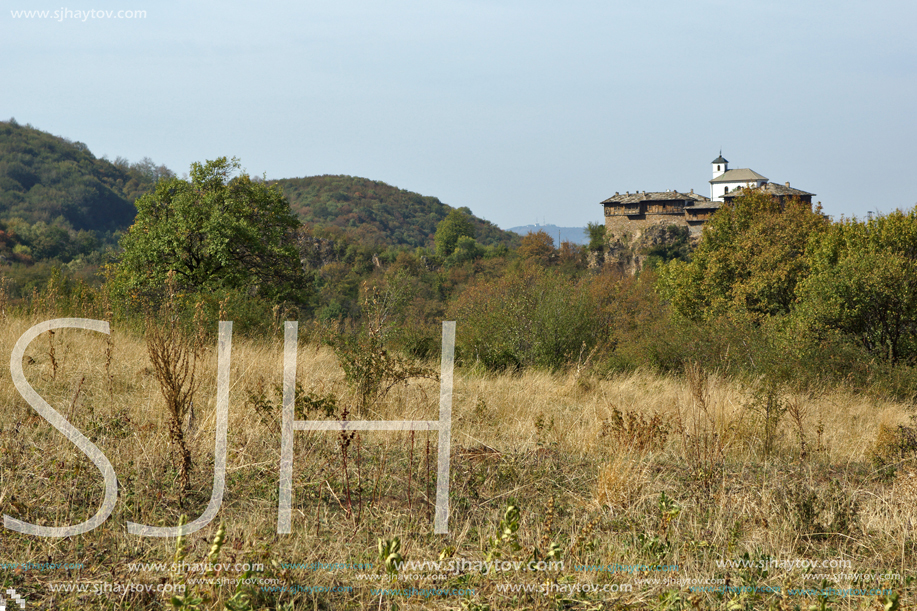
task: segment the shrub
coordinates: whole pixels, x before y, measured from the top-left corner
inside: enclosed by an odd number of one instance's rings
[[[604,249],[605,243],[606,226],[601,223],[595,223],[589,222],[584,232],[587,237],[589,238],[588,249],[592,251],[600,251]]]
[[[517,251],[522,258],[536,261],[542,265],[548,265],[555,259],[556,255],[553,237],[541,230],[523,236]]]
[[[873,464],[880,474],[889,478],[893,477],[898,465],[917,454],[917,429],[903,425],[893,428],[883,423],[880,427],[873,447],[869,452],[869,456]]]
[[[456,320],[461,330],[457,337],[457,356],[464,361],[478,361],[490,370],[502,370],[528,366],[559,368],[571,361],[585,349],[591,349],[607,335],[599,309],[590,297],[587,284],[534,266],[525,266],[514,269],[498,279],[474,283],[454,301],[447,316]]]

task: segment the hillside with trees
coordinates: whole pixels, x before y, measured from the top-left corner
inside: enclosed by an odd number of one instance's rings
[[[432,247],[437,226],[453,209],[435,197],[425,196],[365,178],[337,175],[325,175],[302,178],[293,178],[270,181],[279,186],[302,222],[316,230],[329,230],[334,234],[342,234],[352,241],[376,247],[385,245],[414,247]],[[462,208],[474,224],[476,240],[483,246],[505,245],[512,246],[518,243],[518,235],[502,230],[492,223],[474,216],[468,208]]]
[[[120,157],[112,161],[94,156],[86,145],[11,120],[0,124],[0,263],[29,264],[36,262],[66,264],[83,259],[98,267],[102,250],[116,247],[120,234],[133,223],[137,210],[135,200],[154,191],[159,180],[175,178],[173,171],[146,158],[133,164]],[[355,244],[380,253],[387,248],[433,248],[437,227],[454,209],[435,197],[423,195],[364,178],[329,175],[271,181],[289,201],[291,209],[310,233],[342,243]],[[474,239],[482,247],[515,247],[520,237],[472,214],[468,208],[460,209],[472,223]]]
[[[39,260],[55,260],[65,263],[98,250],[101,246],[115,244],[117,233],[131,225],[136,212],[133,203],[136,198],[152,190],[158,178],[173,175],[165,166],[156,166],[149,158],[132,165],[120,157],[113,162],[95,157],[85,144],[49,134],[12,120],[0,123],[0,229],[3,233],[0,255],[5,261],[26,263]]]

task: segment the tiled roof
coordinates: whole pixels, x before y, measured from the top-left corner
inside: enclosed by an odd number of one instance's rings
[[[622,194],[617,193],[613,196],[600,203],[605,204],[623,204],[656,201],[671,201],[675,200],[686,201],[693,201],[699,203],[710,203],[709,198],[696,193],[683,193],[675,191],[657,192],[647,192],[642,192]]]
[[[794,188],[787,185],[783,185],[771,183],[766,183],[762,188],[765,193],[780,197],[795,197],[814,196],[815,194]],[[724,198],[730,198],[738,197],[745,195],[746,187],[740,187],[724,195]],[[757,190],[752,188],[752,191]]]
[[[745,168],[746,169],[737,169],[729,170],[716,178],[712,179],[709,183],[740,182],[751,182],[761,180],[767,181],[767,178],[749,169]]]

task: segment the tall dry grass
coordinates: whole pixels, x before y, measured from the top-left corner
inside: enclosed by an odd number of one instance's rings
[[[672,579],[719,579],[743,587],[819,587],[798,569],[762,571],[718,568],[716,560],[790,558],[851,560],[853,572],[895,572],[908,577],[917,559],[914,456],[905,451],[878,456],[877,439],[910,424],[910,406],[830,388],[815,396],[785,396],[796,412],[778,421],[771,451],[764,453],[765,429],[751,402],[754,390],[698,368],[685,378],[642,371],[599,379],[587,373],[555,374],[539,371],[496,375],[458,369],[454,389],[450,535],[431,534],[437,451],[435,433],[361,433],[348,444],[346,467],[338,433],[297,431],[294,446],[293,535],[276,534],[280,433],[281,329],[271,337],[233,341],[226,492],[218,519],[187,540],[186,558],[204,560],[221,519],[227,525],[220,561],[264,563],[266,577],[301,586],[353,587],[346,593],[248,591],[251,608],[483,609],[712,608],[804,608],[818,599],[767,594],[691,592],[687,583],[638,583],[661,575],[575,571],[577,565],[678,565]],[[127,521],[167,527],[199,516],[211,496],[215,417],[216,351],[201,363],[194,418],[181,424],[193,465],[186,490],[170,454],[169,416],[142,338],[114,327],[111,336],[68,328],[35,341],[26,354],[25,373],[37,391],[105,452],[119,477],[119,503],[107,523],[89,534],[65,539],[42,539],[5,531],[0,537],[0,562],[83,562],[82,571],[4,572],[8,583],[35,603],[54,608],[170,608],[167,597],[134,593],[119,598],[49,591],[47,584],[62,581],[158,582],[171,579],[168,571],[129,572],[128,562],[171,562],[176,542],[126,534]],[[23,402],[7,372],[0,379],[0,503],[5,514],[39,524],[65,526],[93,515],[103,491],[96,467]],[[552,548],[565,563],[564,571],[480,575],[469,571],[437,581],[432,574],[388,586],[474,588],[473,597],[374,596],[360,573],[380,573],[377,540],[398,538],[407,560],[545,559]],[[315,344],[299,347],[297,418],[327,418],[321,409],[356,405],[332,350]],[[390,420],[438,418],[438,383],[421,380],[393,388],[381,401],[366,406],[364,417]],[[498,585],[547,583],[631,584],[632,592],[573,595],[499,592]],[[9,318],[0,333],[0,362],[6,362],[18,337],[33,324],[51,317]],[[519,506],[518,550],[494,545],[508,505]],[[283,566],[316,562],[376,563],[373,571],[310,571]],[[225,585],[197,585],[205,608],[220,608],[237,590]],[[880,608],[876,596],[831,598],[829,608]],[[911,602],[907,583],[887,583]],[[843,579],[829,586],[850,587]]]

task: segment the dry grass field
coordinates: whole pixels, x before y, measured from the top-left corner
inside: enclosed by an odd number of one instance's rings
[[[88,534],[49,539],[4,530],[0,540],[3,589],[14,588],[30,609],[578,609],[908,609],[916,606],[913,578],[917,555],[917,439],[913,438],[912,406],[831,389],[798,397],[691,369],[683,378],[638,371],[599,379],[588,371],[554,374],[534,371],[497,375],[461,368],[455,372],[449,535],[433,535],[433,497],[436,484],[436,433],[366,432],[349,437],[333,432],[295,432],[292,535],[277,534],[283,340],[279,327],[274,337],[233,338],[226,489],[217,519],[181,541],[130,535],[128,521],[166,527],[197,518],[207,506],[213,482],[216,373],[216,346],[203,355],[193,409],[182,425],[192,462],[189,485],[183,489],[170,440],[168,414],[143,339],[113,326],[112,335],[69,329],[40,335],[25,352],[24,371],[33,388],[105,453],[119,477],[118,501],[108,521]],[[7,367],[0,379],[0,505],[4,514],[33,524],[59,526],[83,522],[97,511],[103,495],[102,476],[88,458],[36,413],[17,392]],[[333,351],[305,340],[299,348],[297,418],[321,419],[348,409],[350,419],[437,419],[440,386],[432,379],[395,387],[360,415]],[[5,363],[22,332],[47,317],[5,320],[0,336],[0,362]],[[397,567],[380,559],[380,540],[407,562],[443,561],[438,570],[432,564]],[[524,570],[530,561],[564,562],[547,570]]]

